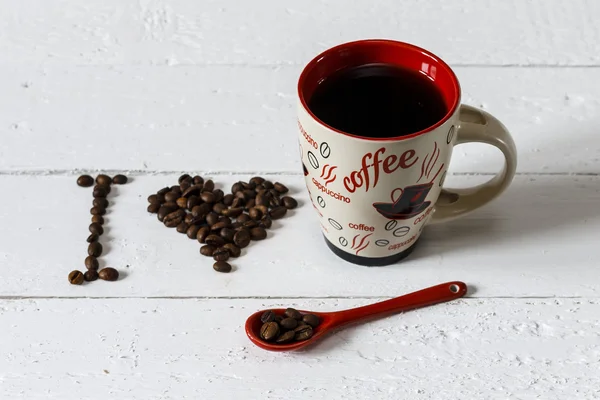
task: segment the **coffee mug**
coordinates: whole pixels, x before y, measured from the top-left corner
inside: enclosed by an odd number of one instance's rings
[[[362,40],[339,45],[320,54],[307,64],[300,75],[298,85],[298,124],[301,159],[307,188],[313,206],[316,211],[326,243],[333,252],[344,260],[357,264],[372,266],[387,265],[402,260],[413,251],[425,226],[458,218],[488,203],[506,189],[514,177],[517,160],[515,144],[508,131],[500,121],[488,113],[460,103],[461,97],[459,82],[449,66],[431,52],[410,44],[388,40]],[[309,105],[314,94],[331,76],[341,71],[369,65],[386,65],[413,72],[427,79],[427,84],[434,87],[444,106],[441,116],[423,129],[396,137],[392,131],[382,135],[359,135],[345,131],[318,118]],[[485,184],[467,189],[445,189],[443,185],[454,145],[478,141],[501,149],[506,161],[500,173]]]

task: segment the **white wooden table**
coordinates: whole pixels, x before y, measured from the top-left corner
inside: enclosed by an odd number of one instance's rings
[[[427,1],[324,1],[62,0],[0,0],[0,399],[309,399],[590,399],[600,397],[600,48],[600,4],[597,0]],[[321,50],[341,42],[368,37],[391,38],[416,43],[440,55],[454,67],[462,83],[465,102],[493,113],[511,129],[519,150],[519,173],[508,192],[490,205],[455,223],[428,228],[415,254],[401,265],[369,269],[340,261],[325,247],[304,188],[297,152],[294,94],[296,79],[304,63]],[[199,244],[161,226],[146,210],[146,195],[175,182],[181,171],[213,177],[222,189],[258,173],[288,184],[303,205],[275,225],[268,240],[251,246],[231,274],[217,274],[198,252]],[[363,305],[449,280],[464,280],[473,288],[465,299],[342,330],[305,353],[278,354],[262,351],[249,343],[242,328],[246,317],[258,309],[287,305],[325,311]],[[76,175],[96,172],[127,173],[133,182],[116,190],[107,220],[107,254],[102,261],[123,271],[124,278],[115,283],[97,282],[82,286],[69,286],[66,276],[71,269],[83,269],[91,193],[75,186]],[[448,184],[469,185],[489,178],[500,166],[501,156],[489,148],[470,144],[456,148]]]

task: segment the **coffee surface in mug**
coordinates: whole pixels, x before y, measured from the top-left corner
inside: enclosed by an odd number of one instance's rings
[[[434,125],[443,119],[448,110],[441,94],[429,77],[419,72],[387,64],[369,64],[356,67],[344,69],[333,74],[320,83],[308,102],[308,106],[315,116],[327,125],[347,133],[365,137],[384,138],[404,136],[415,133]]]

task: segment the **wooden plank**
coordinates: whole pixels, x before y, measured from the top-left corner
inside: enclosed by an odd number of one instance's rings
[[[77,188],[74,176],[25,176],[0,176],[0,187],[4,188],[3,205],[0,209],[0,296],[181,297],[191,296],[210,297],[302,297],[395,296],[409,289],[452,280],[463,280],[476,288],[476,297],[579,296],[600,296],[600,275],[596,272],[600,249],[596,244],[600,221],[596,216],[600,197],[600,177],[520,176],[501,198],[469,216],[449,224],[428,227],[421,243],[410,259],[399,265],[382,268],[368,268],[347,263],[334,256],[325,246],[301,177],[278,175],[270,177],[288,184],[302,204],[286,218],[276,222],[266,241],[252,244],[234,264],[237,270],[229,275],[212,271],[212,260],[199,256],[199,243],[163,226],[146,211],[146,197],[160,188],[177,182],[176,175],[135,176],[131,184],[115,188],[106,224],[107,232],[103,238],[106,251],[102,264],[118,268],[127,276],[116,283],[97,282],[83,286],[70,286],[67,281],[67,272],[83,267],[87,247],[86,238],[92,197],[89,189]],[[484,177],[455,176],[448,181],[450,186],[473,186]],[[227,191],[236,180],[249,176],[215,176],[217,183]]]
[[[242,300],[70,299],[48,299],[31,301],[0,301],[0,394],[2,398],[53,399],[182,399],[186,398],[301,399],[317,395],[323,398],[388,399],[497,398],[590,399],[598,396],[600,342],[598,317],[600,305],[597,299],[540,300],[512,299],[463,300],[374,321],[365,325],[349,327],[325,338],[321,343],[303,352],[287,354],[265,352],[248,342],[243,329],[245,318],[256,310],[279,306],[332,311],[363,305],[381,299],[275,300]]]
[[[0,46],[3,50],[2,64],[116,65],[231,64],[302,64],[322,50],[342,42],[365,38],[392,38],[415,43],[431,50],[454,64],[485,65],[600,65],[600,32],[594,25],[600,13],[599,2],[592,0],[577,0],[568,2],[535,0],[498,2],[489,0],[475,2],[464,0],[450,2],[437,0],[424,3],[416,0],[399,2],[391,0],[367,2],[335,0],[298,2],[293,4],[264,0],[231,4],[214,1],[172,0],[101,0],[82,2],[75,0],[55,2],[44,0],[23,0],[4,3],[0,18]]]
[[[133,67],[39,68],[2,66],[0,70],[0,87],[4,88],[0,102],[0,171],[22,171],[71,170],[75,168],[156,171],[196,170],[230,172],[262,171],[300,173],[301,169],[297,155],[297,136],[295,122],[295,83],[300,67]],[[463,101],[485,109],[499,117],[513,133],[520,153],[518,171],[526,173],[599,173],[600,141],[597,129],[600,110],[600,69],[456,68],[464,90]],[[502,161],[498,151],[488,146],[471,144],[457,147],[450,170],[462,173],[493,173],[499,170]]]

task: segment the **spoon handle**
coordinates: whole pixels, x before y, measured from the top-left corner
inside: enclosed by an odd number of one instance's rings
[[[395,313],[449,301],[463,297],[467,291],[467,287],[465,283],[458,281],[453,281],[434,286],[388,300],[356,308],[332,313],[332,327],[359,321],[363,319]]]

